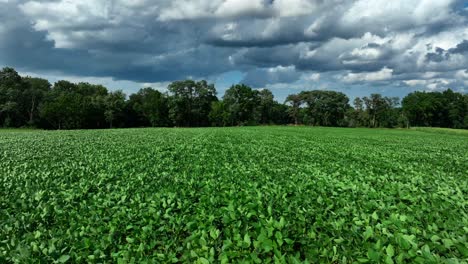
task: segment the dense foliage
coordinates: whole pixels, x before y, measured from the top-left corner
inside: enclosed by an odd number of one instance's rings
[[[412,93],[403,99],[403,109],[412,125],[417,126],[449,127],[454,128],[468,128],[468,95],[464,95],[448,90],[441,93],[433,92],[429,93],[417,92]]]
[[[275,101],[273,94],[267,89],[254,89],[242,84],[234,85],[227,90],[222,98],[218,98],[215,86],[204,81],[185,80],[172,82],[165,93],[149,88],[144,88],[128,97],[121,91],[109,92],[106,87],[85,83],[71,83],[67,81],[59,81],[52,85],[46,80],[38,78],[22,77],[12,68],[4,68],[0,73],[0,127],[37,127],[49,129],[65,129],[121,127],[168,127],[172,126],[187,127],[262,125],[275,124],[301,124],[319,126],[362,127],[386,127],[435,126],[453,128],[468,128],[468,95],[454,92],[450,90],[443,92],[419,92],[411,93],[403,99],[401,108],[399,98],[391,98],[376,94],[361,98],[355,98],[352,107],[347,96],[341,92],[329,91],[304,91],[288,96],[284,104]]]
[[[248,263],[311,263],[462,263],[468,259],[468,225],[467,204],[468,134],[435,133],[431,131],[290,127],[241,127],[237,128],[151,129],[64,131],[0,132],[0,263],[7,263]]]

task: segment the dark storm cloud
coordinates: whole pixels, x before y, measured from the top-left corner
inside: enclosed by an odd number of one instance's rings
[[[449,49],[449,53],[455,54],[459,54],[466,53],[468,52],[468,40],[463,40],[463,42],[459,43],[455,48]]]
[[[190,0],[156,1],[144,0],[132,1],[116,0],[112,1],[20,0],[0,0],[0,65],[9,65],[28,72],[60,72],[65,75],[105,77],[140,82],[160,82],[186,78],[213,78],[225,72],[238,71],[245,73],[243,81],[256,87],[300,82],[308,79],[311,72],[324,73],[330,72],[347,85],[364,82],[389,85],[404,83],[416,84],[431,83],[426,76],[433,76],[433,82],[465,85],[464,75],[459,72],[468,68],[467,52],[468,48],[467,12],[462,0],[419,1],[357,0],[352,1],[338,0]]]
[[[285,67],[280,67],[265,69],[255,69],[248,72],[241,82],[256,87],[263,87],[268,84],[283,83],[290,83],[295,81],[299,79],[301,75],[299,72],[297,72],[293,66]]]
[[[450,56],[448,52],[441,48],[437,47],[435,50],[435,52],[433,52],[426,54],[426,59],[430,61],[437,62],[441,62],[450,58],[448,57]]]

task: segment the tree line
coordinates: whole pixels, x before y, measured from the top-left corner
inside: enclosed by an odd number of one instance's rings
[[[86,83],[74,83],[63,80],[51,84],[45,79],[20,76],[13,68],[3,68],[0,72],[0,127],[35,127],[49,129],[85,129],[139,127],[194,127],[219,126],[268,125],[272,124],[281,125],[293,124],[301,125],[352,127],[394,127],[427,126],[454,128],[468,128],[468,95],[455,92],[449,89],[443,92],[412,92],[400,102],[399,98],[372,94],[367,97],[355,98],[351,105],[347,96],[342,92],[317,90],[288,95],[284,103],[278,103],[269,89],[257,90],[243,84],[232,85],[225,93],[223,97],[219,99],[214,85],[203,81],[184,80],[171,83],[165,93],[151,88],[143,88],[127,97],[122,91],[109,91],[105,86]]]

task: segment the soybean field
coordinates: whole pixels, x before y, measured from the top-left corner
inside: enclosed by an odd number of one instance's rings
[[[231,128],[171,128],[59,131],[32,131],[0,130],[0,263],[389,263],[468,263],[468,133],[426,129],[417,130],[361,129],[298,127],[235,127]]]

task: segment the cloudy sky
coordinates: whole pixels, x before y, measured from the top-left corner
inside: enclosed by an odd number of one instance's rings
[[[0,0],[0,66],[14,66],[21,74],[46,77],[52,82],[63,79],[104,84],[112,89],[122,89],[128,93],[135,92],[144,85],[164,89],[170,81],[189,78],[206,80],[216,83],[220,97],[232,83],[242,82],[256,88],[270,88],[280,102],[288,94],[302,90],[325,89],[342,91],[351,97],[367,95],[376,92],[391,96],[403,96],[414,90],[439,90],[450,88],[462,92],[468,92],[468,1],[463,0],[81,0]]]

